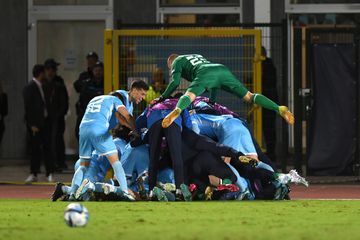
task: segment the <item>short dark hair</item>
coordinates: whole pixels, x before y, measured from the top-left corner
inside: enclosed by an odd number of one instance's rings
[[[149,86],[148,85],[145,81],[141,80],[136,80],[134,81],[133,81],[131,85],[130,90],[134,88],[137,89],[149,90]]]
[[[40,76],[40,74],[45,72],[45,68],[44,65],[40,64],[36,64],[33,68],[32,73],[33,73],[33,77],[36,78]]]

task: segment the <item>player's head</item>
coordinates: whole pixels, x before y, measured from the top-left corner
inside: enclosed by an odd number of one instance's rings
[[[172,64],[175,59],[180,55],[174,53],[170,55],[169,56],[167,60],[167,65],[170,70],[172,68]]]
[[[131,102],[138,104],[144,99],[149,88],[148,84],[145,81],[141,80],[135,80],[131,85],[129,92],[129,97]]]

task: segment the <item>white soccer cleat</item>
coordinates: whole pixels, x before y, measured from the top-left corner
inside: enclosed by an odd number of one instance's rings
[[[129,193],[123,192],[123,198],[124,196],[125,200],[130,201],[135,201],[135,198]]]
[[[289,174],[291,179],[291,183],[292,182],[296,184],[302,184],[307,187],[309,186],[308,180],[307,182],[305,178],[300,176],[295,169],[292,170],[290,170]]]
[[[105,183],[105,184],[102,185],[102,189],[103,189],[105,195],[107,195],[111,193],[115,193],[116,189],[116,187],[110,184]]]
[[[278,179],[277,179],[280,183],[285,184],[293,183],[298,184],[302,184],[306,186],[307,187],[309,186],[308,182],[302,177],[298,174],[296,170],[292,169],[294,170],[290,170],[288,174],[284,174],[280,173],[278,176]]]

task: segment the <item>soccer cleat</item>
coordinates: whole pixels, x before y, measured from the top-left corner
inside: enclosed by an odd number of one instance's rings
[[[291,171],[287,174],[282,174],[281,172],[278,176],[278,179],[277,179],[280,183],[285,184],[293,183],[298,184],[302,184],[306,186],[307,187],[309,186],[308,182],[302,177],[298,174],[296,170],[292,169],[294,170],[289,170]]]
[[[188,186],[185,184],[181,184],[180,187],[183,197],[185,201],[192,201],[192,195],[190,191],[189,190]]]
[[[288,107],[284,106],[279,106],[279,113],[285,120],[288,124],[293,125],[295,121],[295,119],[293,115],[288,109]]]
[[[238,196],[236,200],[252,200],[252,196],[249,190],[249,189],[244,190],[246,191],[241,192]]]
[[[290,193],[290,188],[285,184],[281,184],[277,189],[274,196],[274,200],[284,200],[287,195],[288,197],[289,191]]]
[[[140,197],[142,200],[146,200],[147,198],[146,190],[144,184],[144,180],[142,176],[139,176],[136,180],[136,182],[138,189]]]
[[[68,201],[77,201],[77,199],[76,199],[74,194],[70,194],[68,198]]]
[[[213,190],[213,188],[209,186],[205,189],[205,200],[212,200]]]
[[[126,201],[135,201],[135,199],[130,193],[122,192],[122,198]]]
[[[244,156],[239,156],[239,161],[242,163],[249,164],[253,167],[256,167],[258,165],[258,161],[257,160],[250,157]]]
[[[165,194],[160,188],[156,187],[154,187],[153,192],[155,195],[158,201],[163,202],[163,201],[167,202],[168,200]]]
[[[295,169],[289,171],[290,178],[292,183],[298,184],[302,184],[306,186],[307,188],[309,185],[308,181],[305,180],[305,178],[300,176]]]
[[[162,189],[169,192],[172,192],[176,190],[176,188],[175,184],[169,183],[164,183],[166,184],[162,183],[159,183],[159,185],[161,188]]]
[[[64,194],[62,190],[62,188],[64,185],[65,184],[59,182],[57,183],[56,183],[54,192],[53,193],[51,197],[51,200],[54,201],[55,201],[63,196]]]
[[[88,179],[84,179],[79,187],[76,191],[75,193],[75,197],[77,200],[80,199],[80,196],[85,193],[87,188],[86,188],[90,181]]]
[[[180,108],[176,108],[171,112],[164,118],[162,122],[162,126],[163,128],[167,128],[179,117],[181,113],[181,109]]]
[[[102,189],[103,189],[105,195],[109,195],[111,193],[115,193],[116,191],[116,187],[113,185],[105,183],[105,184],[102,185]]]

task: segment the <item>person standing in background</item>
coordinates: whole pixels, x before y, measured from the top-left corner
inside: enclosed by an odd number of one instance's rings
[[[101,62],[97,62],[92,68],[92,77],[83,82],[82,88],[80,92],[79,99],[76,105],[77,117],[76,128],[75,130],[76,134],[76,138],[79,139],[79,127],[85,112],[87,105],[90,101],[93,98],[100,95],[104,94],[104,76],[103,63]]]
[[[48,85],[50,89],[49,94],[49,98],[48,103],[51,105],[47,108],[52,111],[52,138],[53,146],[52,148],[55,155],[56,170],[61,172],[63,170],[68,168],[65,162],[65,144],[64,140],[65,124],[65,115],[67,114],[68,108],[69,99],[67,90],[62,77],[57,74],[58,67],[60,64],[53,59],[47,59],[44,64],[45,68],[45,75]]]
[[[79,98],[76,104],[76,110],[77,118],[75,128],[75,135],[78,141],[79,137],[79,126],[85,111],[82,106],[82,92],[84,88],[84,87],[88,81],[93,78],[93,68],[99,60],[98,54],[95,52],[91,51],[86,55],[87,69],[84,71],[80,73],[78,78],[73,84],[74,88],[77,93],[79,93]]]
[[[77,93],[80,93],[82,90],[84,83],[85,85],[86,80],[92,78],[93,74],[92,75],[92,70],[95,65],[99,60],[98,54],[96,52],[90,51],[86,56],[87,65],[87,69],[85,71],[81,72],[77,80],[73,83],[75,89]]]
[[[31,151],[30,166],[30,174],[25,182],[29,183],[37,181],[37,175],[40,171],[41,160],[45,162],[46,175],[48,182],[53,182],[53,178],[54,164],[51,151],[51,121],[49,117],[48,105],[46,101],[45,88],[44,89],[45,81],[45,66],[37,64],[33,68],[33,78],[25,87],[23,91],[24,104],[25,108],[25,119],[29,137]]]
[[[264,59],[262,62],[262,93],[267,96],[274,101],[278,103],[277,80],[277,72],[272,59],[267,57],[267,53],[265,47],[262,47],[262,56]],[[271,111],[264,108],[262,111],[263,133],[265,138],[266,144],[267,155],[271,160],[276,161],[276,116]]]
[[[5,117],[8,113],[8,104],[7,95],[3,90],[1,83],[0,84],[0,145],[2,141],[2,140],[5,130],[5,126],[4,119]]]

